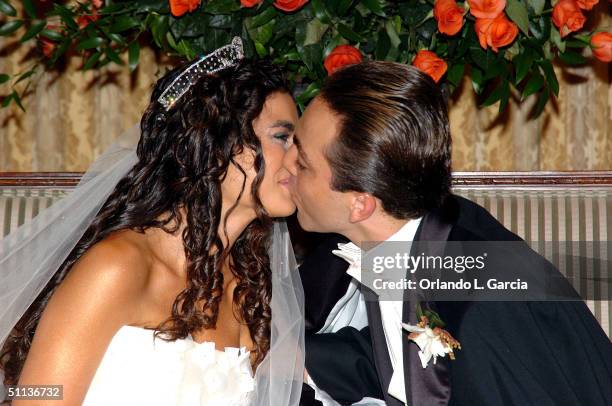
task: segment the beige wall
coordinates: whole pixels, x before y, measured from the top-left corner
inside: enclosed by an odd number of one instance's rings
[[[534,95],[519,105],[516,101],[509,102],[509,108],[500,116],[496,105],[478,110],[469,80],[465,79],[461,91],[454,96],[450,112],[451,129],[453,137],[453,169],[462,171],[561,170],[597,170],[612,169],[612,93],[611,80],[612,66],[597,62],[593,66],[577,68],[554,68],[560,80],[559,97],[548,104],[543,114],[537,119],[528,119],[528,115],[537,100]]]

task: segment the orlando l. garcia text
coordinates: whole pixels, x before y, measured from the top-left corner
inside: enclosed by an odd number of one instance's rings
[[[387,289],[396,290],[412,290],[418,288],[425,290],[482,290],[486,289],[493,290],[528,290],[528,283],[519,279],[511,281],[502,281],[495,279],[489,279],[484,283],[476,278],[472,281],[461,279],[457,281],[446,281],[438,279],[431,280],[427,279],[422,279],[418,281],[413,280],[409,280],[405,278],[397,281],[389,281],[378,278],[373,280],[373,287],[377,290],[383,290]]]

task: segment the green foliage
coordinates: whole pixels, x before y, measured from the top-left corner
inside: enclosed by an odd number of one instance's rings
[[[437,327],[442,328],[446,326],[445,322],[441,319],[437,312],[427,308],[423,309],[420,303],[417,306],[416,311],[417,321],[420,322],[422,317],[426,317],[428,320],[428,326],[433,329]]]
[[[0,36],[17,36],[22,45],[45,50],[29,70],[12,75],[0,74],[0,95],[3,105],[21,104],[21,98],[38,68],[61,69],[61,58],[82,58],[82,70],[95,70],[109,64],[123,65],[132,72],[138,69],[142,47],[149,47],[172,56],[188,59],[207,53],[229,42],[233,36],[242,36],[247,57],[268,57],[287,70],[290,81],[302,90],[296,101],[303,108],[318,92],[327,73],[322,63],[337,45],[349,44],[359,49],[365,59],[387,60],[410,64],[419,50],[428,49],[447,62],[448,69],[443,79],[453,91],[467,74],[482,107],[498,103],[500,112],[506,108],[513,87],[523,98],[537,93],[536,113],[541,112],[551,95],[558,96],[559,86],[551,61],[556,58],[569,66],[588,62],[582,54],[583,49],[589,46],[590,34],[572,35],[562,38],[551,22],[550,0],[508,0],[504,13],[521,30],[512,44],[495,51],[482,48],[474,28],[475,19],[467,11],[462,29],[455,35],[450,36],[440,33],[432,12],[435,0],[404,0],[399,2],[380,0],[311,0],[301,9],[288,13],[275,8],[272,0],[266,0],[252,8],[242,7],[239,0],[203,0],[197,10],[179,17],[171,15],[168,0],[105,0],[98,10],[90,0],[75,2],[49,1],[43,10],[39,1],[24,0],[18,8],[14,0],[0,0]]]
[[[519,0],[507,0],[505,11],[509,18],[509,19],[513,21],[526,36],[529,36],[529,20],[527,8],[523,2]]]

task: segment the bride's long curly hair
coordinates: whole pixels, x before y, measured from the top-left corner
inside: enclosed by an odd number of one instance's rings
[[[184,339],[191,332],[215,327],[223,288],[222,264],[230,258],[230,268],[237,281],[233,301],[243,322],[248,326],[255,348],[255,366],[261,361],[270,347],[271,295],[271,278],[267,250],[272,222],[259,200],[258,189],[264,174],[265,166],[260,143],[251,124],[261,112],[267,96],[275,92],[290,93],[282,72],[270,62],[244,60],[237,65],[199,79],[181,99],[167,112],[157,100],[161,93],[186,66],[173,69],[156,83],[150,103],[140,122],[141,135],[137,150],[138,162],[119,183],[81,239],[51,280],[17,324],[5,342],[0,355],[0,368],[4,370],[6,386],[17,383],[42,312],[56,288],[63,280],[73,265],[88,249],[115,231],[129,229],[142,233],[149,228],[160,228],[170,233],[177,231],[181,224],[186,224],[182,234],[186,256],[187,287],[176,297],[170,318],[158,326],[155,334],[166,340]],[[241,193],[251,193],[257,206],[257,219],[250,223],[230,249],[224,246],[217,230],[225,225],[221,215],[222,197],[221,184],[231,163],[241,168],[233,159],[246,148],[254,151],[254,166],[257,173],[250,190],[246,190],[244,181]]]

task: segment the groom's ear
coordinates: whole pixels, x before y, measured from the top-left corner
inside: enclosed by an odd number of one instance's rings
[[[375,198],[371,195],[367,193],[353,193],[353,196],[351,198],[350,213],[349,222],[354,223],[360,222],[369,218],[374,212],[376,208],[377,203]]]

